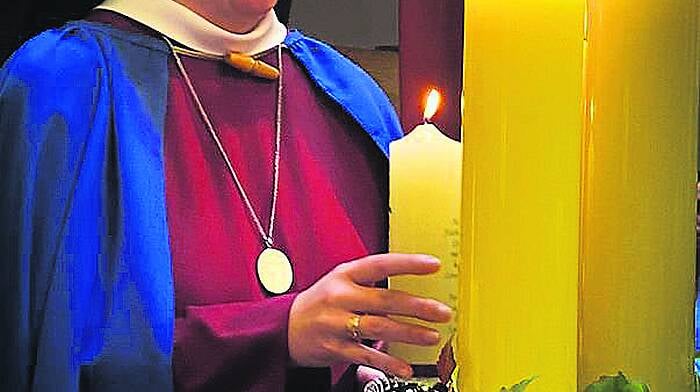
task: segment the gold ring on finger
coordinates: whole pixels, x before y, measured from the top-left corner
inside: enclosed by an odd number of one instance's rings
[[[346,325],[346,330],[351,339],[358,342],[362,339],[361,334],[360,325],[361,315],[354,314],[347,320]]]

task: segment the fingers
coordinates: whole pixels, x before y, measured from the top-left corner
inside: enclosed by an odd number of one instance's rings
[[[432,346],[438,344],[440,339],[439,333],[432,329],[422,326],[400,322],[386,317],[370,315],[365,315],[360,318],[359,330],[361,337],[376,340],[381,340],[389,342],[399,342],[423,346]]]
[[[364,286],[391,276],[406,274],[422,275],[434,273],[440,268],[440,262],[432,256],[408,254],[383,254],[370,256],[341,265],[336,271],[350,279],[353,283],[343,287],[337,285],[328,297],[331,302],[350,311],[383,315],[397,315],[416,318],[431,322],[448,322],[452,316],[452,310],[447,306],[435,300],[413,296],[396,290],[389,290]]]
[[[337,357],[344,361],[372,367],[383,371],[387,373],[396,375],[402,378],[410,378],[413,372],[409,364],[400,359],[366,346],[350,341],[334,341],[326,348]]]
[[[434,273],[438,271],[440,267],[440,261],[431,256],[423,255],[389,253],[370,256],[344,264],[345,273],[356,283],[362,285],[369,285],[392,276],[401,275],[425,275]]]
[[[447,306],[433,299],[417,297],[401,291],[395,290],[380,289],[361,287],[358,286],[356,295],[349,299],[350,303],[344,304],[350,311],[383,315],[395,315],[415,318],[430,322],[444,323],[449,321],[452,317],[452,310]]]

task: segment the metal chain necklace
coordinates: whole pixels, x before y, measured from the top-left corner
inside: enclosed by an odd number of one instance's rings
[[[169,46],[173,55],[178,68],[187,86],[192,99],[208,131],[225,163],[235,185],[263,242],[263,249],[257,259],[256,266],[257,277],[259,282],[266,291],[275,295],[286,293],[293,285],[294,277],[292,265],[287,255],[279,249],[274,247],[274,231],[279,185],[279,177],[283,89],[283,68],[282,45],[277,45],[277,56],[279,72],[277,91],[275,122],[275,146],[273,164],[273,189],[271,201],[271,208],[268,231],[266,232],[258,215],[253,206],[210,118],[205,110],[201,100],[195,89],[191,79],[182,62],[177,49],[167,37],[163,37]]]

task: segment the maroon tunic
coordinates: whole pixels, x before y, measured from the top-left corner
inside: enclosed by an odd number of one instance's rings
[[[268,391],[287,389],[301,391],[330,389],[329,369],[289,369],[287,338],[288,313],[296,293],[307,288],[339,263],[387,250],[388,162],[369,136],[348,116],[315,87],[304,71],[289,54],[284,53],[284,94],[278,211],[274,237],[276,246],[286,251],[293,263],[295,278],[292,293],[270,299],[261,288],[255,274],[255,262],[264,245],[215,145],[207,131],[172,58],[169,62],[169,89],[165,127],[165,161],[167,209],[175,286],[176,318],[173,360],[174,379],[177,390]],[[263,225],[268,228],[271,201],[275,111],[277,84],[242,74],[221,62],[182,56],[184,64]],[[95,11],[87,19],[108,24],[127,31],[159,36],[157,32],[123,16],[107,11]],[[346,390],[352,388],[353,375],[349,373],[335,387]],[[272,51],[262,56],[264,61],[276,65],[276,52]]]

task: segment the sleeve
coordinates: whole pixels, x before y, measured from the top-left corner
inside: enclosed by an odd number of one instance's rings
[[[256,391],[283,390],[304,391],[328,390],[339,391],[354,391],[358,384],[355,375],[357,366],[339,362],[330,368],[289,368],[288,321],[290,308],[298,293],[293,293],[260,301],[242,302],[187,307],[184,317],[176,318],[173,366],[176,388],[184,391],[199,390],[219,390],[223,387],[235,385],[237,390]],[[376,342],[366,341],[367,346]]]
[[[289,359],[287,338],[289,311],[297,294],[289,294],[258,301],[187,307],[184,317],[176,319],[173,361],[174,376],[177,384],[183,390],[212,390],[218,387],[235,385],[237,390],[255,391],[278,390],[286,383]]]
[[[66,219],[71,210],[75,179],[81,168],[80,154],[88,134],[91,107],[97,94],[95,49],[89,41],[81,37],[64,35],[62,31],[52,31],[41,34],[20,48],[0,70],[0,391],[44,390],[77,390],[77,358],[88,349],[76,343],[76,338],[90,311],[80,309],[71,302],[74,295],[92,283],[86,279],[69,279],[74,267],[62,236],[66,231]],[[70,108],[81,108],[78,113]]]

